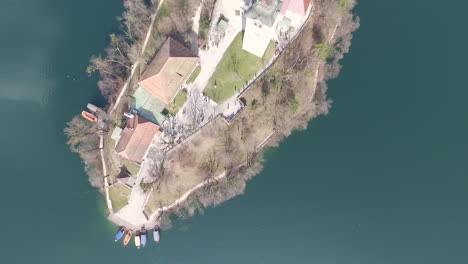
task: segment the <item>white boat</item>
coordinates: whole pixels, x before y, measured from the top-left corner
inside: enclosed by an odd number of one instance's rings
[[[153,233],[153,237],[155,242],[158,243],[160,240],[160,231],[159,227],[155,227]]]

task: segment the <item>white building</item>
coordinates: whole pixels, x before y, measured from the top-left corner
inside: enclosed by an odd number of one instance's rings
[[[280,33],[291,29],[296,30],[303,24],[311,8],[311,0],[253,0],[254,2],[251,7],[247,10],[246,15],[245,29],[242,49],[247,51],[259,57],[263,57],[265,51],[272,39],[277,39]]]
[[[247,51],[259,57],[262,57],[268,45],[275,34],[275,25],[276,19],[281,9],[281,0],[257,0],[246,13],[246,20],[243,44],[242,48]]]

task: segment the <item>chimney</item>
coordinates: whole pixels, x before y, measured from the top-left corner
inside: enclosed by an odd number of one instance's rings
[[[138,116],[136,115],[135,114],[133,120],[132,118],[133,124],[133,128],[136,128],[138,124]]]
[[[130,128],[128,129],[133,130],[135,127],[134,120],[136,120],[135,116],[133,114],[129,113],[124,113],[124,117],[125,115],[128,119],[127,120],[127,128]]]

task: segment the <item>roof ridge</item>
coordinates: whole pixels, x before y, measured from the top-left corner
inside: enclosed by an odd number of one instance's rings
[[[190,49],[186,47],[182,44],[176,40],[171,37],[168,38],[169,46],[169,57],[197,57]]]
[[[142,75],[140,79],[140,81],[150,78],[154,75],[158,74],[162,68],[162,66],[166,63],[169,58],[170,50],[170,44],[168,40],[166,40],[166,41],[153,58]]]

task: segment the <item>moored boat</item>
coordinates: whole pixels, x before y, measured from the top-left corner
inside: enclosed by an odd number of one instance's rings
[[[134,238],[135,245],[138,249],[139,248],[141,247],[140,232],[141,231],[136,231],[135,240]]]
[[[160,229],[157,225],[154,229],[153,234],[154,241],[157,243],[160,241]]]
[[[145,247],[147,240],[147,230],[143,228],[142,227],[141,234],[141,244],[144,248]]]
[[[90,113],[86,111],[82,111],[81,116],[82,114],[82,117],[92,122],[97,122],[97,117]]]
[[[128,230],[128,232],[124,239],[123,244],[125,246],[127,246],[130,241],[133,234],[133,230]]]
[[[121,239],[127,230],[125,227],[121,227],[115,236],[115,241],[117,241]]]

